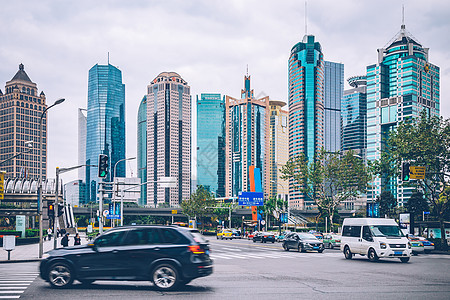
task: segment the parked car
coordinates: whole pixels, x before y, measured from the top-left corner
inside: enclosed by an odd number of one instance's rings
[[[373,218],[345,218],[343,224],[342,235],[340,248],[346,259],[352,259],[355,254],[367,255],[368,259],[373,262],[381,258],[399,258],[404,264],[410,260],[411,252],[411,245],[400,229],[397,223],[393,219]]]
[[[221,239],[221,240],[225,239],[229,239],[232,240],[233,238],[233,234],[231,230],[229,229],[225,229],[220,231],[219,231],[216,236],[217,239]]]
[[[425,253],[429,253],[434,250],[435,250],[435,246],[433,242],[429,241],[426,239],[422,237],[419,237],[424,247],[424,251]]]
[[[313,234],[307,233],[300,233],[292,232],[287,235],[283,242],[282,246],[285,251],[292,249],[296,250],[300,252],[313,251],[317,251],[320,253],[322,253],[324,249],[324,245],[323,242],[316,238]]]
[[[311,230],[311,231],[308,232],[313,235],[318,239],[322,241],[323,241],[324,236],[323,233]]]
[[[286,235],[292,231],[283,231],[281,234],[276,236],[276,241],[279,242],[280,242],[285,239]]]
[[[258,232],[253,238],[253,242],[259,241],[262,243],[270,242],[274,243],[275,241],[275,236],[273,233],[267,232]]]
[[[254,236],[259,232],[256,231],[254,232],[252,232],[247,235],[247,238],[250,240],[252,240]]]
[[[125,280],[152,281],[155,287],[160,290],[173,290],[182,284],[186,284],[196,278],[213,274],[213,263],[209,256],[209,245],[200,233],[196,230],[175,226],[128,226],[114,228],[97,237],[92,244],[60,248],[45,253],[40,264],[40,276],[54,288],[62,288],[69,287],[75,279],[84,284],[89,284],[96,280]]]
[[[333,234],[324,234],[323,239],[323,241],[325,248],[333,249],[334,248],[339,248],[341,243],[341,235]]]
[[[425,253],[425,248],[423,242],[422,242],[420,237],[409,234],[407,236],[410,244],[411,246],[412,253],[415,255],[422,253]]]

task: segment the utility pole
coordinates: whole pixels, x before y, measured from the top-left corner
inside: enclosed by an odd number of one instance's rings
[[[98,184],[99,184],[99,233],[102,234],[103,232],[103,183],[101,178]]]

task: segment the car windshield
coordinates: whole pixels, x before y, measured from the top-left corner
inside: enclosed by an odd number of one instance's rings
[[[299,234],[298,234],[301,239],[308,239],[317,240],[316,236],[312,235],[314,234],[305,233],[301,233]]]
[[[402,237],[404,236],[399,227],[395,225],[373,225],[375,226],[370,226],[372,233],[375,237],[385,237],[383,236],[392,237]]]
[[[190,233],[194,239],[197,243],[207,243],[207,242],[202,235],[198,230],[190,230]]]

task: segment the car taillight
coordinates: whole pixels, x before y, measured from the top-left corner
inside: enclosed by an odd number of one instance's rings
[[[434,243],[430,243],[431,246],[434,246]]]
[[[198,245],[191,245],[193,246],[188,246],[188,249],[194,254],[203,254],[206,252]]]

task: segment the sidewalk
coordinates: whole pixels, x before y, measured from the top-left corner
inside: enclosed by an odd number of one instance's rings
[[[25,245],[17,246],[16,244],[15,250],[10,251],[10,261],[8,261],[8,252],[1,247],[0,248],[0,263],[26,262],[35,261],[39,261],[39,244],[38,243],[34,244]],[[50,241],[43,241],[43,252],[45,252],[53,249],[54,245],[54,241],[53,239]],[[84,233],[80,233],[81,240],[81,244],[86,244],[87,242],[86,237]],[[69,235],[69,246],[73,246],[74,239],[74,235]],[[57,241],[57,248],[61,248],[61,237],[59,237]]]

